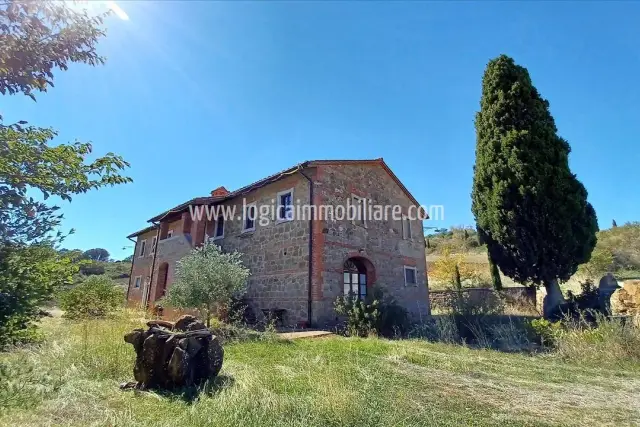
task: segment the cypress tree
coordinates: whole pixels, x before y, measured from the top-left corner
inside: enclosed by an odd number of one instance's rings
[[[508,56],[502,55],[489,62],[483,76],[481,106],[475,121],[477,141],[472,198],[472,210],[490,256],[504,274],[521,283],[543,284],[547,292],[544,304],[544,313],[547,317],[564,300],[557,280],[567,280],[577,269],[578,265],[588,261],[596,242],[597,220],[594,209],[587,201],[587,190],[569,169],[568,160],[570,149],[568,142],[559,136],[547,100],[542,98],[532,83],[527,69],[517,65]]]
[[[454,278],[454,285],[455,289],[460,290],[462,289],[462,285],[460,272],[458,264],[455,265],[454,275],[453,280]]]
[[[489,254],[488,256],[489,266],[490,270],[491,278],[493,289],[497,291],[502,291],[503,287],[500,276],[498,267]]]

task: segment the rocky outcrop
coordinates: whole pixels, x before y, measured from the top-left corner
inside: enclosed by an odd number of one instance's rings
[[[615,315],[640,315],[640,280],[628,280],[623,282],[623,287],[615,291],[612,295],[610,300],[611,312]]]
[[[163,321],[151,321],[147,323],[148,330],[136,329],[124,336],[125,342],[132,344],[136,353],[136,359],[133,370],[136,382],[123,384],[121,388],[133,388],[144,389],[155,388],[170,389],[200,384],[217,376],[222,366],[224,353],[223,349],[217,337],[199,321],[194,316],[184,315],[174,323]]]

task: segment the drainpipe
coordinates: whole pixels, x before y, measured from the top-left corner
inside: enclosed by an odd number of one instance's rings
[[[313,264],[313,219],[316,209],[313,205],[314,189],[312,179],[304,173],[301,165],[299,169],[300,174],[305,177],[309,183],[309,202],[312,207],[312,211],[309,220],[309,254],[308,289],[308,327],[310,327],[312,322],[312,296]]]
[[[128,237],[127,238],[134,243],[134,253],[132,258],[130,271],[130,275],[126,296],[126,300],[128,303],[128,300],[131,284],[133,268],[135,261],[135,255],[137,247],[137,241],[134,241],[132,238]]]
[[[158,250],[157,249],[159,244],[160,224],[152,220],[152,224],[157,227],[156,238],[156,246],[153,255],[152,267],[150,276],[149,285],[146,294],[145,311],[148,307],[149,303],[149,298],[152,286],[156,260]]]

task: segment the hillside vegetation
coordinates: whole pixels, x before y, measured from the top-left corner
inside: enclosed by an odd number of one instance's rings
[[[476,231],[468,227],[453,227],[449,229],[439,229],[432,233],[427,235],[427,258],[430,262],[430,277],[437,278],[442,275],[432,269],[438,269],[440,264],[444,267],[456,262],[460,264],[463,276],[467,277],[468,284],[478,286],[489,286],[490,276],[488,270],[488,263],[485,246],[480,244]],[[598,240],[590,261],[580,266],[576,275],[582,280],[589,278],[596,282],[606,273],[611,272],[619,280],[640,277],[640,222],[632,222],[624,225],[602,230],[597,233]]]

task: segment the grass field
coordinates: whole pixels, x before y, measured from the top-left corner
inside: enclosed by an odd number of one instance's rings
[[[123,333],[141,324],[141,318],[73,323],[55,317],[44,322],[46,340],[41,346],[0,354],[0,359],[8,368],[11,384],[0,385],[0,425],[17,426],[340,426],[532,425],[592,425],[628,426],[640,424],[640,367],[636,364],[621,366],[568,362],[553,354],[528,355],[507,353],[413,340],[397,341],[333,337],[321,339],[285,341],[271,339],[226,345],[224,366],[221,374],[208,389],[196,396],[118,390],[119,383],[132,379],[133,348],[122,341]]]

